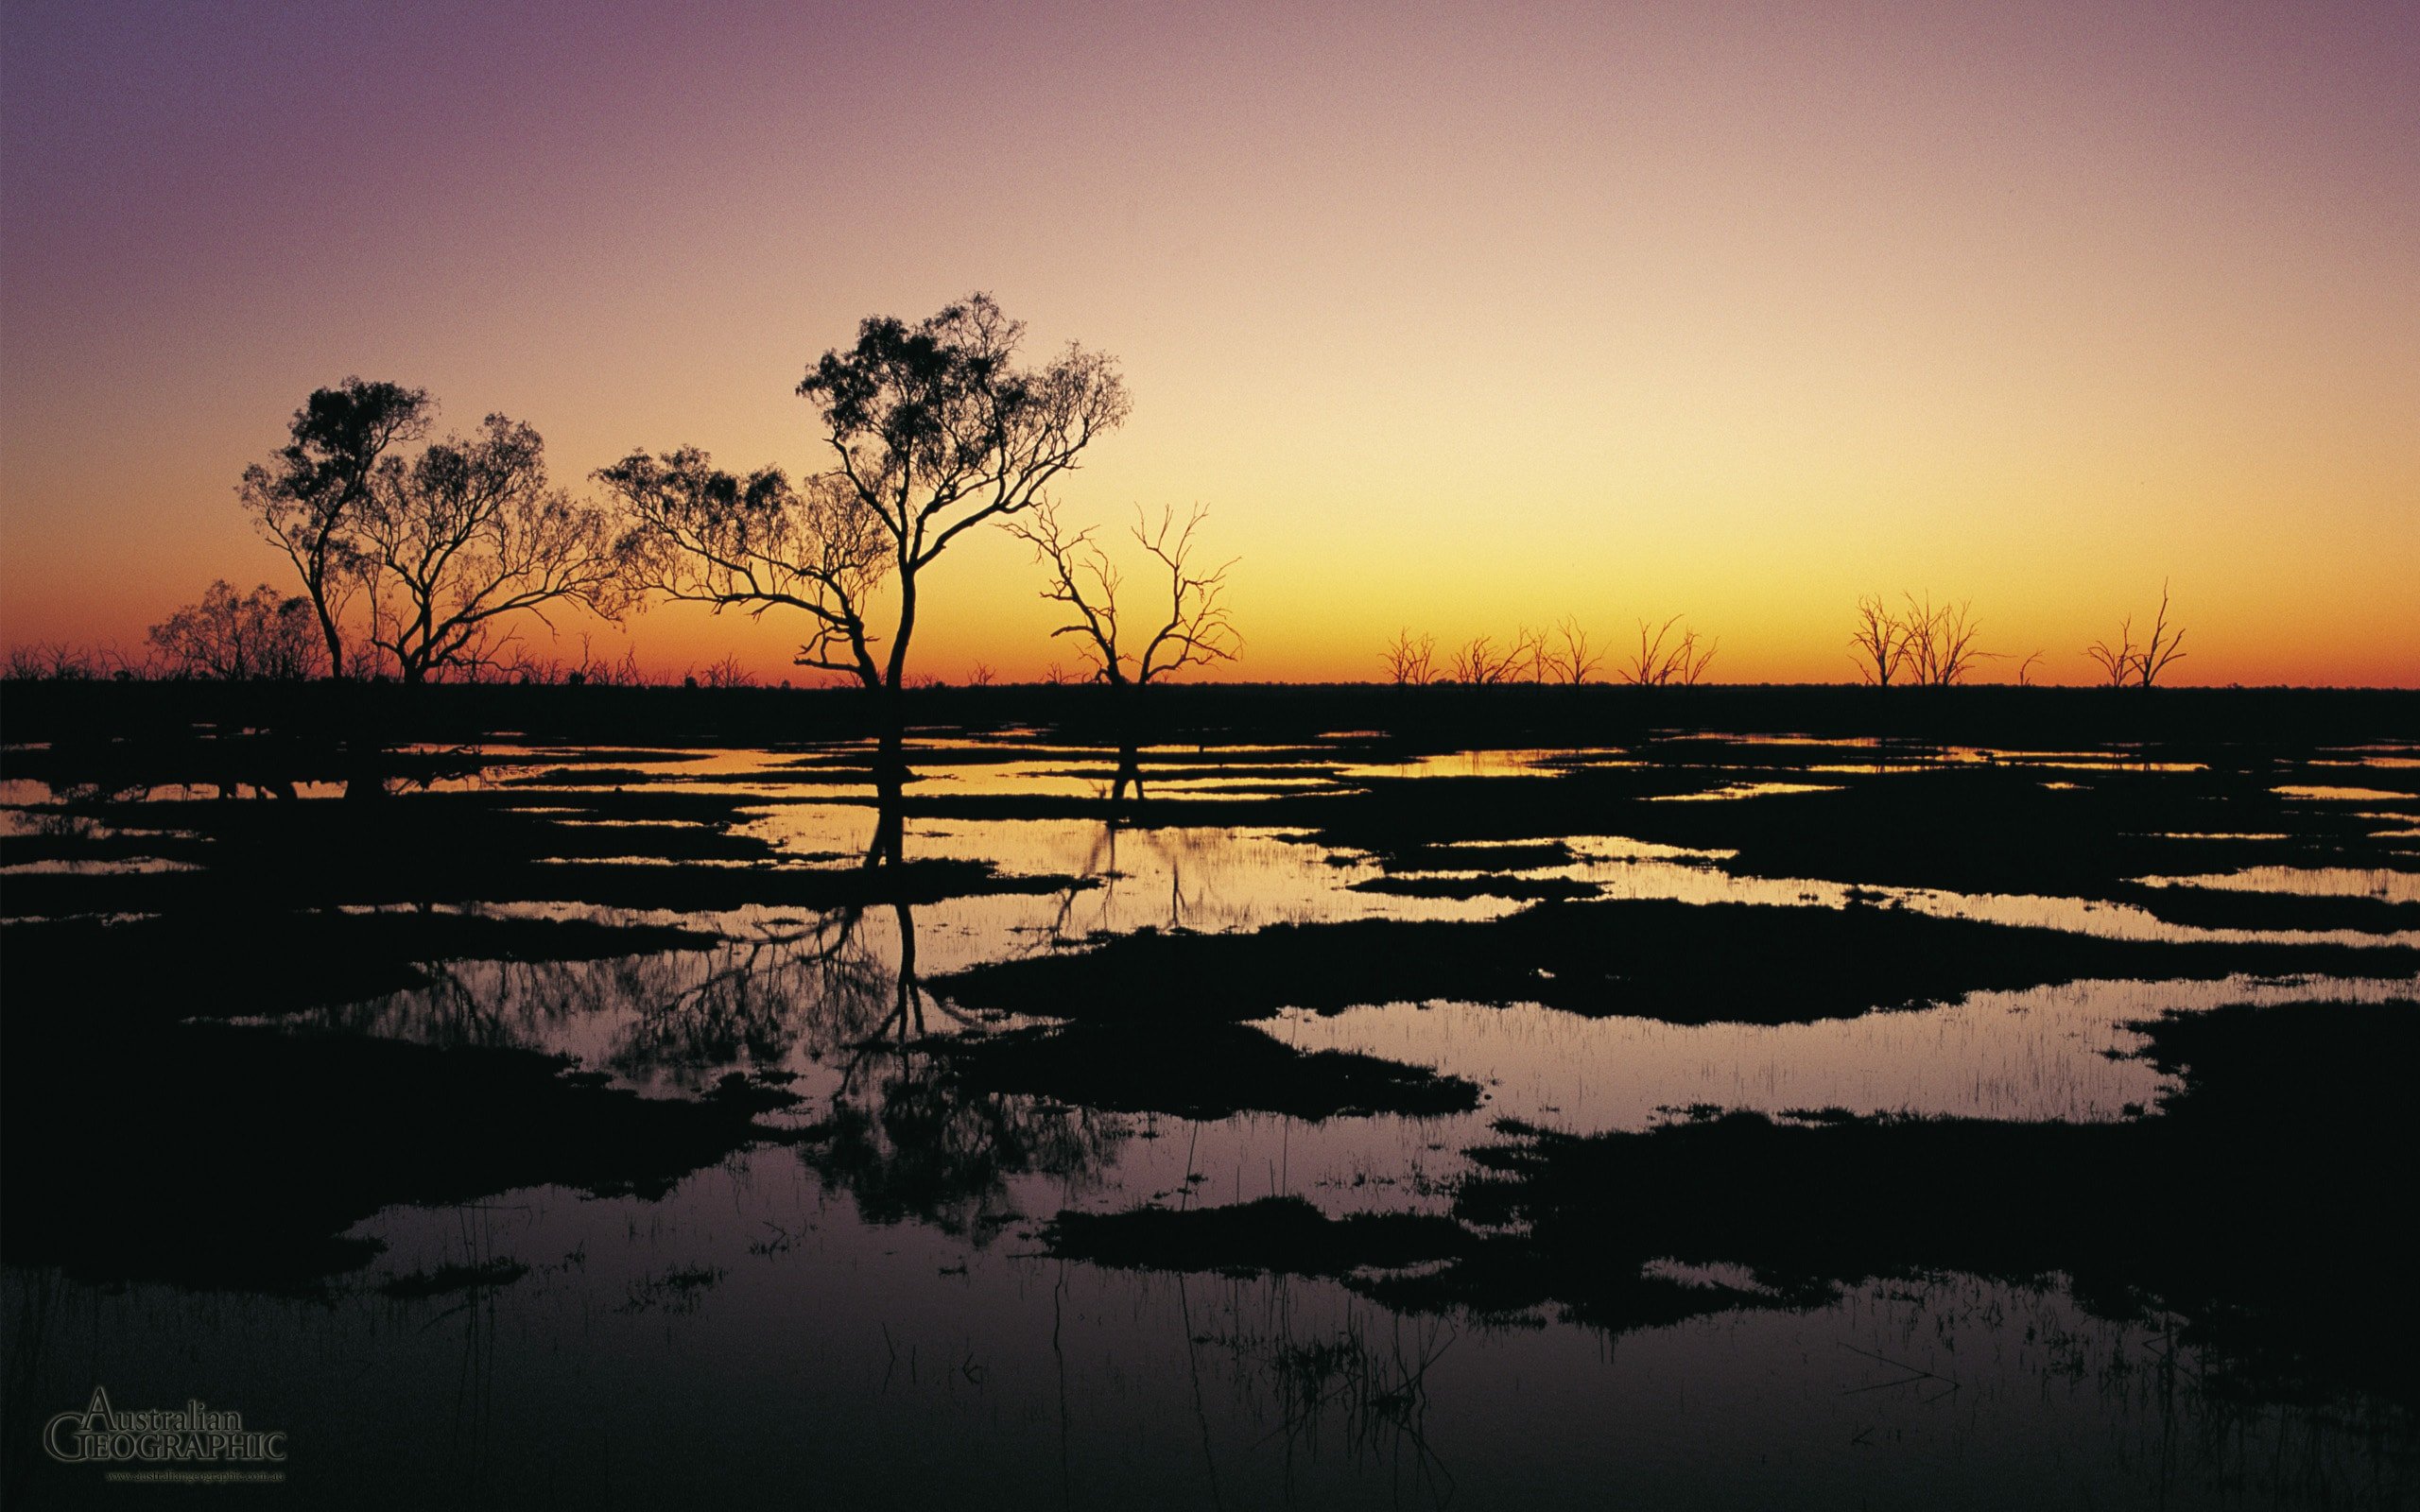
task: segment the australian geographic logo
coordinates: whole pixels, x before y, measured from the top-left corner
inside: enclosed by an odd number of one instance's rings
[[[66,1463],[283,1463],[285,1459],[285,1433],[246,1431],[239,1412],[210,1410],[200,1400],[189,1400],[182,1410],[113,1411],[105,1390],[96,1386],[86,1410],[58,1414],[45,1424],[42,1443],[52,1458]]]

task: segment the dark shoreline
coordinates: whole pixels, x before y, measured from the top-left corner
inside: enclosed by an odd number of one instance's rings
[[[1435,750],[1599,744],[1677,730],[1967,742],[2040,749],[2073,742],[2215,742],[2301,747],[2377,740],[2420,741],[2420,689],[2173,687],[2152,690],[1980,685],[1938,689],[1804,684],[1644,688],[1623,685],[1403,688],[1351,684],[1178,684],[1120,695],[1096,686],[923,687],[902,694],[908,724],[930,732],[1045,727],[1063,738],[1115,745],[1309,740],[1348,731],[1371,731],[1373,742]],[[323,725],[334,696],[363,699],[399,742],[670,746],[739,746],[872,738],[879,713],[868,694],[846,688],[714,688],[479,684],[441,685],[18,681],[0,691],[0,740],[10,744],[173,738],[205,726],[310,734]]]

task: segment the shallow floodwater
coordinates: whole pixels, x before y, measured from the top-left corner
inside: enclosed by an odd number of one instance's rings
[[[916,1221],[872,1226],[791,1153],[773,1151],[691,1178],[669,1201],[582,1200],[546,1190],[508,1193],[474,1209],[386,1214],[371,1225],[399,1272],[507,1254],[532,1266],[512,1285],[407,1302],[352,1288],[319,1302],[193,1295],[149,1285],[105,1293],[16,1273],[5,1286],[28,1400],[48,1403],[101,1378],[120,1402],[182,1400],[195,1379],[291,1437],[291,1492],[338,1491],[346,1503],[711,1505],[798,1495],[858,1505],[1480,1506],[2256,1506],[2359,1494],[2375,1486],[2373,1452],[2359,1430],[2299,1410],[2212,1400],[2192,1389],[2199,1358],[2157,1319],[2121,1324],[2086,1315],[2054,1287],[2036,1289],[1949,1277],[1869,1284],[1817,1311],[1725,1314],[1611,1338],[1576,1327],[1505,1328],[1393,1314],[1329,1281],[1124,1273],[1038,1258],[1021,1228],[980,1245]]]
[[[1394,1313],[1330,1280],[1130,1272],[1046,1258],[1038,1227],[1056,1212],[1305,1197],[1329,1213],[1442,1210],[1497,1119],[1579,1132],[1642,1128],[1699,1108],[2099,1122],[2150,1116],[2169,1090],[2130,1024],[2233,1005],[2399,1000],[2420,992],[2408,976],[2085,980],[1794,1024],[1685,1024],[1443,1000],[1280,1011],[1255,1027],[1299,1051],[1350,1051],[1463,1076],[1484,1090],[1478,1110],[1443,1117],[1117,1114],[1004,1094],[950,1101],[927,1037],[994,1033],[1037,1022],[966,1010],[929,979],[1144,930],[1216,933],[1361,919],[1488,920],[1530,905],[1478,883],[1566,883],[1594,897],[1919,913],[2136,941],[2413,946],[2414,930],[2203,928],[2109,899],[1866,885],[1750,872],[1732,850],[1581,833],[1530,867],[1449,845],[1407,863],[1327,841],[1304,825],[1187,824],[1182,806],[1451,776],[1537,780],[1634,752],[1459,752],[1392,762],[1342,743],[1332,753],[1160,750],[1150,826],[1083,817],[911,817],[908,853],[1067,882],[1052,890],[851,909],[601,910],[577,896],[474,912],[683,925],[722,936],[714,948],[582,961],[426,963],[432,986],[254,1022],[261,1030],[543,1049],[649,1096],[696,1096],[734,1071],[772,1074],[802,1102],[768,1122],[791,1127],[862,1113],[855,1146],[762,1144],[650,1198],[523,1189],[463,1207],[388,1209],[356,1229],[384,1252],[312,1298],[85,1284],[18,1267],[5,1276],[12,1420],[78,1407],[95,1379],[125,1407],[211,1397],[291,1435],[290,1490],[354,1504],[720,1504],[745,1498],[1071,1506],[2059,1506],[2363,1504],[2410,1493],[2412,1465],[2357,1406],[2260,1403],[2202,1389],[2202,1356],[2158,1314],[2120,1322],[2086,1312],[2054,1278],[2031,1287],[1949,1274],[1862,1283],[1826,1306],[1730,1313],[1615,1335],[1549,1314],[1516,1324]],[[627,787],[745,797],[738,834],[769,841],[804,868],[854,867],[874,828],[854,747],[822,751],[568,751],[511,749],[462,790],[525,792],[529,805]],[[914,796],[1115,800],[1117,765],[1100,752],[972,741],[935,747]],[[2279,866],[2142,878],[2148,887],[2419,902],[2411,869]],[[1717,769],[1674,799],[1792,805],[1870,768],[1827,761],[1822,781],[1748,780]],[[2120,763],[2112,752],[1891,752],[1890,771],[1996,761],[2066,774]],[[35,830],[53,795],[20,781],[3,790],[10,834]],[[488,1281],[402,1300],[381,1287],[484,1265]],[[2281,782],[2275,794],[2329,807],[2397,794]],[[1407,878],[1475,885],[1459,897],[1372,888]]]

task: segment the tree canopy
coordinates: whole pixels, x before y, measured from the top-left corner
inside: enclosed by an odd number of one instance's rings
[[[250,466],[238,485],[238,499],[265,538],[284,551],[299,574],[318,622],[332,675],[347,671],[340,623],[346,602],[357,581],[358,545],[356,535],[378,465],[391,447],[424,436],[434,406],[426,391],[349,376],[335,387],[315,390],[289,421],[289,441],[266,463]]]
[[[976,294],[913,324],[890,316],[864,319],[854,346],[824,352],[796,390],[817,408],[833,463],[794,487],[777,468],[738,474],[716,469],[705,452],[686,447],[652,455],[640,451],[596,474],[621,498],[629,522],[616,548],[632,583],[667,596],[760,614],[776,607],[803,611],[813,625],[797,663],[853,676],[870,689],[900,688],[920,606],[920,576],[964,530],[1032,508],[1093,439],[1125,421],[1130,402],[1114,359],[1072,344],[1039,368],[1018,364],[1025,326],[1007,318],[989,295]],[[896,613],[887,636],[874,632],[868,599],[887,584],[896,593]]]
[[[567,603],[598,610],[616,570],[604,514],[549,484],[542,438],[533,427],[491,414],[475,435],[434,442],[409,462],[390,455],[378,465],[358,526],[357,567],[370,591],[372,643],[390,656],[406,682],[420,682],[447,668],[487,665],[510,637],[507,618],[527,613],[544,620],[549,606]]]

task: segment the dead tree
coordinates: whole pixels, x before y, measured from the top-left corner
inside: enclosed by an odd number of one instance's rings
[[[2152,688],[2168,666],[2187,655],[2180,649],[2184,632],[2183,627],[2170,627],[2168,622],[2169,600],[2169,584],[2164,580],[2161,598],[2148,643],[2138,647],[2132,639],[2132,614],[2122,617],[2115,645],[2106,640],[2094,642],[2083,653],[2100,668],[2106,686]]]
[[[1657,686],[1668,679],[1672,670],[1672,659],[1666,643],[1683,616],[1675,615],[1659,625],[1646,619],[1639,620],[1636,651],[1616,670],[1621,681],[1640,686]]]
[[[2106,686],[2124,687],[2131,679],[2136,653],[2131,638],[2131,614],[2121,619],[2118,639],[2114,645],[2107,641],[2097,641],[2085,648],[2084,654],[2100,667]]]
[[[2159,677],[2169,664],[2185,656],[2180,647],[2185,631],[2181,626],[2171,629],[2168,623],[2169,598],[2169,584],[2164,579],[2161,598],[2150,639],[2134,660],[2138,686],[2147,690],[2154,686]]]
[[[1904,595],[1909,609],[1899,624],[1905,662],[1915,685],[1949,687],[1964,679],[1979,660],[1987,655],[1975,645],[1979,625],[1972,617],[1969,600],[1934,606],[1928,593],[1920,601],[1912,593]]]
[[[1434,635],[1425,633],[1415,640],[1407,627],[1399,631],[1398,636],[1382,650],[1380,657],[1387,669],[1390,680],[1394,686],[1426,686],[1434,680],[1433,663],[1435,651]]]
[[[1007,528],[1032,546],[1051,576],[1042,596],[1065,607],[1071,618],[1050,633],[1073,638],[1098,679],[1115,687],[1143,686],[1185,667],[1235,661],[1242,642],[1223,602],[1227,576],[1236,558],[1206,569],[1196,565],[1196,532],[1208,511],[1196,505],[1181,526],[1167,507],[1154,524],[1138,507],[1132,534],[1165,576],[1166,610],[1153,610],[1157,626],[1138,649],[1129,649],[1120,622],[1123,574],[1094,540],[1091,526],[1069,534],[1059,520],[1055,504],[1045,500]]]
[[[1476,636],[1453,653],[1452,667],[1454,680],[1466,685],[1480,686],[1496,684],[1505,680],[1512,665],[1511,658],[1495,652],[1491,636]]]
[[[1545,673],[1554,680],[1569,685],[1582,685],[1599,670],[1603,659],[1602,653],[1593,650],[1589,632],[1580,626],[1575,617],[1566,617],[1555,627],[1553,644],[1543,655]]]
[[[1512,648],[1507,657],[1506,679],[1541,683],[1547,680],[1551,669],[1548,637],[1545,631],[1535,630],[1525,625],[1517,628]]]
[[[1684,686],[1696,686],[1701,682],[1719,647],[1719,637],[1705,643],[1701,651],[1698,630],[1685,627],[1681,640],[1675,650],[1672,664],[1672,674],[1665,680]]]
[[[1685,615],[1675,614],[1660,624],[1647,619],[1639,620],[1636,650],[1615,670],[1620,680],[1636,686],[1697,685],[1719,649],[1719,639],[1702,644],[1698,630],[1682,626]],[[1672,634],[1677,627],[1682,630],[1677,639]]]
[[[1887,687],[1909,662],[1909,631],[1878,593],[1859,598],[1857,609],[1857,626],[1850,639],[1853,659],[1862,681],[1871,686]]]

